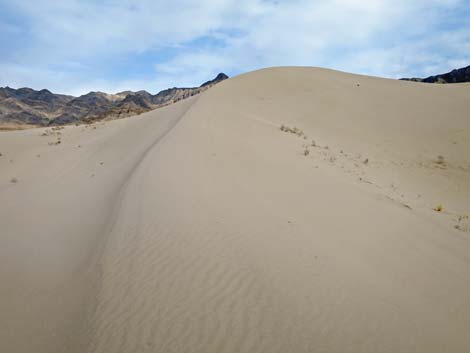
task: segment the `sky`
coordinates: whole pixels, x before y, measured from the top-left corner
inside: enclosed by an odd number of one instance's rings
[[[408,77],[423,77],[470,65],[470,0],[199,0],[100,0],[0,0],[0,86],[46,88],[54,92],[78,95],[93,91],[115,92],[144,89],[154,93],[169,87],[197,86],[223,72],[231,76],[266,67],[277,66],[318,66],[350,72],[391,78]]]

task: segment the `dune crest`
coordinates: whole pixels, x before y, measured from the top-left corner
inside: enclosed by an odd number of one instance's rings
[[[348,74],[325,69],[288,67],[262,70],[226,80],[196,98],[141,116],[87,128],[69,127],[64,130],[61,145],[49,146],[31,131],[3,132],[0,141],[2,160],[0,193],[10,206],[0,205],[1,229],[7,229],[1,260],[0,283],[10,283],[0,309],[10,320],[0,319],[6,330],[0,331],[0,347],[13,352],[28,352],[34,343],[37,352],[297,352],[464,352],[470,344],[468,329],[470,322],[470,237],[468,217],[470,210],[470,120],[466,114],[470,107],[468,85],[429,85]],[[38,162],[39,145],[46,161]],[[38,318],[50,320],[48,325],[38,325]],[[8,181],[13,175],[19,180],[13,185]],[[24,212],[35,217],[23,221]],[[75,204],[74,214],[65,208]],[[27,302],[32,306],[17,311]],[[32,340],[24,343],[26,333]]]

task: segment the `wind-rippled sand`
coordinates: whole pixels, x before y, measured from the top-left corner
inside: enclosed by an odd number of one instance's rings
[[[55,130],[37,129],[0,133],[0,351],[15,353],[104,353],[339,352],[410,352],[419,353],[466,352],[470,346],[470,158],[470,85],[432,85],[367,77],[314,68],[279,68],[257,71],[222,82],[201,95],[134,118]]]

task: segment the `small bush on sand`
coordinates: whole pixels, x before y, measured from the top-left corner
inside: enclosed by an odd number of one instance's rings
[[[442,205],[438,205],[433,209],[437,212],[441,212],[443,211],[443,207]]]
[[[446,164],[445,159],[442,155],[438,155],[436,160],[435,163],[439,165],[444,165]]]
[[[280,130],[284,132],[292,133],[297,135],[300,137],[304,137],[304,139],[307,139],[307,137],[302,130],[301,130],[296,127],[291,128],[287,126],[283,125],[281,125]]]
[[[307,156],[309,155],[309,150],[307,149],[304,150],[304,155]]]
[[[11,183],[17,183],[18,181],[19,180],[15,177],[11,178],[10,182],[11,180]]]

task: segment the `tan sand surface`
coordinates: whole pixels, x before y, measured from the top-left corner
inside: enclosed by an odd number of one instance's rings
[[[375,78],[313,68],[273,68],[254,72],[222,82],[198,97],[137,117],[88,126],[69,127],[41,135],[45,129],[0,133],[0,352],[93,352],[120,353],[321,352],[466,353],[470,344],[470,85],[432,85]]]

